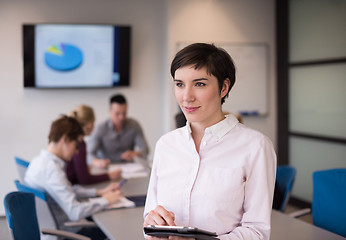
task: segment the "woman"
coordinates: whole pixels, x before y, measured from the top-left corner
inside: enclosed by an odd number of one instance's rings
[[[121,170],[119,169],[109,172],[105,174],[97,175],[91,175],[87,163],[87,159],[86,144],[84,140],[79,145],[78,153],[73,156],[72,160],[67,164],[66,171],[69,181],[73,184],[79,184],[86,185],[106,181],[117,179],[121,178]],[[94,125],[95,118],[93,109],[91,107],[84,105],[78,105],[68,116],[74,117],[79,123],[82,127],[85,135],[86,136],[90,135],[93,129]]]
[[[197,43],[188,46],[177,53],[171,65],[171,74],[174,80],[176,99],[187,120],[186,126],[175,130],[161,137],[157,142],[154,157],[153,167],[149,185],[144,215],[145,219],[144,226],[151,225],[179,225],[196,227],[217,233],[219,239],[270,239],[270,220],[276,168],[276,156],[271,142],[266,136],[241,124],[234,115],[223,115],[221,106],[227,96],[235,81],[235,69],[232,59],[224,50],[209,44]],[[157,239],[147,235],[145,239]],[[169,239],[180,239],[171,235]]]

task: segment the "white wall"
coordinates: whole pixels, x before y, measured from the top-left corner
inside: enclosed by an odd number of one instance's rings
[[[97,1],[91,0],[58,1],[36,0],[0,0],[0,166],[0,200],[9,192],[16,189],[12,181],[18,177],[13,157],[18,156],[31,160],[47,143],[47,136],[50,123],[61,113],[66,113],[78,104],[83,103],[91,105],[95,110],[98,122],[108,117],[108,97],[114,93],[123,92],[129,100],[129,116],[138,119],[142,126],[150,146],[152,155],[156,141],[161,135],[174,127],[173,117],[177,108],[172,92],[169,65],[174,55],[177,41],[191,42],[200,41],[219,43],[230,42],[263,42],[269,44],[269,114],[265,117],[244,119],[246,124],[265,133],[276,143],[275,64],[274,0],[265,0],[261,1],[251,0],[242,1],[236,0],[108,0]],[[114,89],[54,90],[23,89],[23,84],[21,28],[22,23],[103,23],[132,25],[132,33],[131,86]],[[3,205],[0,204],[0,215],[4,214]]]

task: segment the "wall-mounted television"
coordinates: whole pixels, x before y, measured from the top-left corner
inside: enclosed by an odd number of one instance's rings
[[[24,87],[39,88],[107,88],[130,85],[130,57],[131,35],[131,27],[127,26],[84,24],[25,24],[23,27],[23,56],[24,78]]]

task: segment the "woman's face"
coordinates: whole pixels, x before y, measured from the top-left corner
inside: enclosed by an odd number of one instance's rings
[[[229,81],[225,81],[225,82],[220,94],[217,77],[207,74],[206,68],[196,69],[192,66],[186,66],[176,70],[174,78],[175,86],[175,93],[176,99],[186,118],[192,124],[202,124],[203,127],[208,127],[222,120],[224,116],[223,116],[221,108],[221,98],[227,94]]]
[[[91,122],[86,123],[83,127],[83,129],[85,136],[89,136],[93,130],[94,126],[94,122],[93,121]]]

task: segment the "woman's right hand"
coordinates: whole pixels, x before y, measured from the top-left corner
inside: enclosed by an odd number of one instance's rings
[[[144,223],[143,222],[143,227],[150,225],[164,225],[175,226],[175,221],[174,223],[175,217],[175,216],[173,212],[166,210],[163,206],[159,205],[158,205],[155,209],[150,211],[146,217]],[[146,235],[145,238],[147,240],[153,240],[168,239],[166,238],[162,238],[154,237]]]
[[[150,211],[146,217],[144,223],[143,222],[143,227],[150,225],[155,225],[176,226],[175,221],[175,216],[173,212],[166,210],[163,206],[159,205],[155,208],[155,209]],[[169,236],[168,239],[176,240],[195,240],[192,238],[188,238],[173,236]],[[166,239],[168,238],[160,238],[146,235],[145,238],[147,240],[161,240]]]
[[[173,212],[166,210],[163,206],[159,205],[154,208],[156,209],[150,211],[146,217],[144,222],[143,225],[144,227],[149,225],[153,225],[174,226],[176,225],[174,219],[175,221],[175,216]]]

